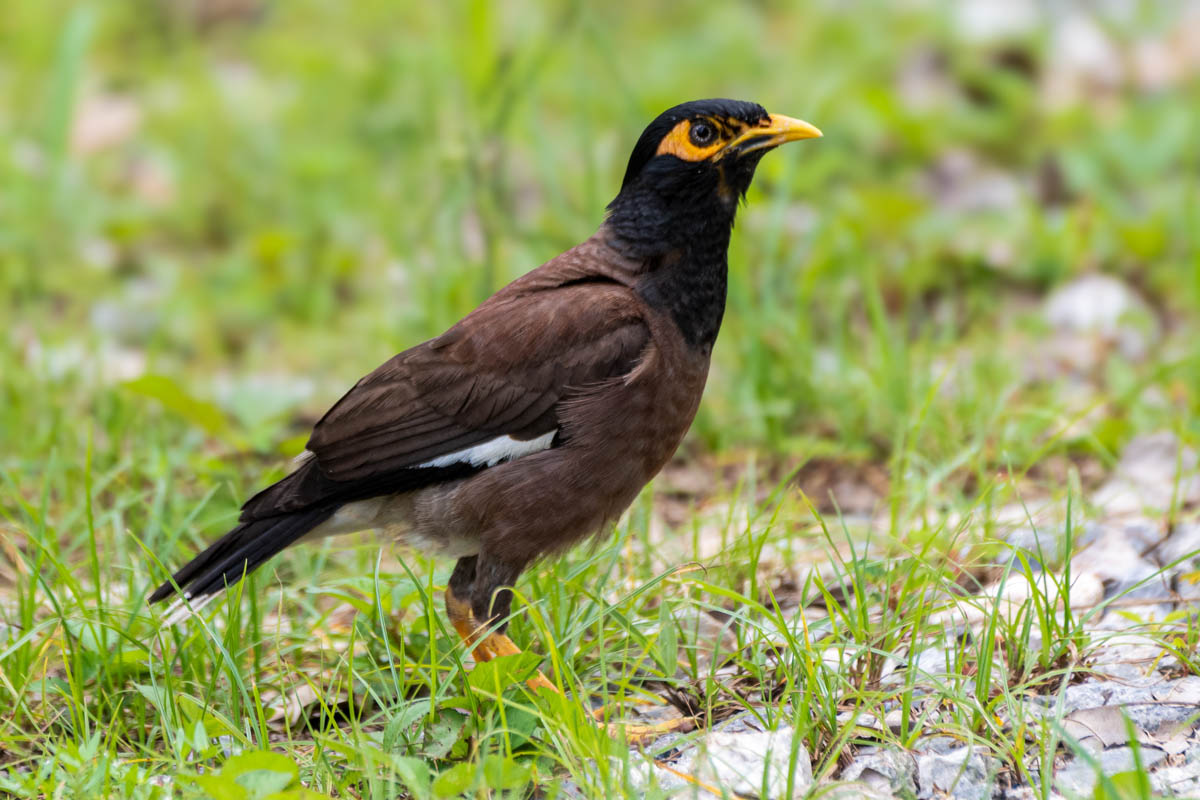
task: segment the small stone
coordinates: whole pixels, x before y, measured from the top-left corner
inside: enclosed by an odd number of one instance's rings
[[[1162,543],[1167,538],[1163,526],[1160,522],[1144,518],[1125,519],[1120,525],[1125,538],[1140,552],[1150,552]]]
[[[989,756],[982,748],[964,746],[943,754],[922,754],[917,756],[918,778],[919,785],[918,798],[940,797],[946,795],[963,800],[980,800],[991,797],[998,765],[997,760]]]
[[[1200,522],[1180,523],[1171,531],[1169,536],[1162,541],[1155,550],[1154,554],[1159,563],[1165,566],[1178,563],[1180,567],[1187,570],[1200,565]]]
[[[910,795],[916,792],[917,765],[914,757],[906,751],[895,749],[875,749],[865,753],[865,748],[842,772],[840,776],[841,780],[854,781],[866,784],[877,790],[885,790],[900,795]]]
[[[919,751],[929,753],[945,754],[955,751],[961,747],[961,740],[950,736],[935,735],[921,739],[919,743]]]
[[[1118,279],[1103,274],[1088,274],[1080,277],[1055,290],[1047,299],[1044,312],[1047,322],[1057,330],[1077,332],[1095,332],[1108,337],[1116,337],[1122,317],[1133,312],[1141,312],[1145,307],[1145,303],[1137,294]]]
[[[1068,712],[1081,708],[1102,706],[1106,703],[1115,683],[1111,681],[1090,681],[1082,684],[1068,686],[1063,694],[1064,700],[1064,706]],[[1053,701],[1054,697],[1047,700]]]
[[[1088,536],[1090,543],[1072,559],[1072,569],[1084,574],[1091,573],[1103,582],[1105,598],[1116,598],[1115,604],[1099,627],[1106,629],[1123,629],[1131,624],[1130,616],[1146,619],[1160,619],[1171,610],[1170,606],[1158,601],[1170,602],[1170,591],[1166,579],[1158,567],[1140,555],[1140,549],[1127,528],[1118,524],[1106,524],[1089,529]]]
[[[953,149],[943,154],[933,165],[927,178],[928,188],[940,207],[950,213],[977,213],[991,211],[1010,211],[1021,203],[1022,189],[1016,178],[1009,174],[980,164],[971,150]]]
[[[1097,769],[1086,759],[1077,756],[1066,766],[1059,769],[1055,776],[1055,784],[1058,789],[1069,796],[1090,795],[1098,780]],[[1093,754],[1091,758],[1097,761],[1100,773],[1110,776],[1120,773],[1135,770],[1134,748],[1123,746]],[[1166,757],[1164,752],[1156,748],[1142,746],[1140,750],[1140,757],[1143,768],[1148,769]]]
[[[1056,22],[1052,29],[1048,50],[1050,57],[1042,87],[1043,102],[1051,108],[1061,108],[1090,101],[1094,103],[1111,95],[1120,85],[1126,74],[1125,61],[1113,40],[1102,25],[1090,15],[1081,11],[1066,16]]]
[[[1049,794],[1043,793],[1041,789],[1030,786],[1015,786],[1004,790],[1003,796],[1004,800],[1064,800],[1063,796],[1051,788]]]
[[[858,782],[840,783],[824,785],[818,789],[816,796],[826,800],[892,800],[897,796],[888,791],[879,789],[866,783]]]
[[[692,800],[708,800],[717,796],[700,788],[683,776],[689,774],[690,764],[673,764],[669,770],[652,761],[638,762],[631,760],[628,764],[628,781],[630,786],[644,795],[649,794],[650,787],[654,786],[670,795],[678,792],[680,796],[688,797]],[[565,796],[581,800],[596,796],[593,790],[570,783],[563,787]],[[614,767],[621,770],[621,765],[614,763]]]
[[[1200,796],[1200,757],[1196,757],[1180,766],[1167,766],[1159,768],[1150,774],[1151,787],[1157,792],[1161,792],[1170,797],[1195,797]],[[1195,749],[1200,752],[1200,745]]]
[[[1022,786],[1020,787],[1013,787],[1006,790],[1003,795],[1003,800],[1064,800],[1062,795],[1052,790],[1046,795],[1039,789],[1029,786]]]
[[[1153,690],[1154,697],[1160,702],[1178,704],[1186,706],[1190,706],[1194,709],[1200,709],[1200,676],[1188,676],[1174,681],[1167,682]]]
[[[1143,676],[1145,671],[1143,667],[1133,663],[1126,663],[1120,659],[1127,657],[1126,653],[1115,647],[1104,646],[1093,652],[1094,658],[1093,671],[1098,677],[1117,680],[1132,680]]]
[[[995,41],[1010,37],[1024,36],[1036,30],[1040,22],[1039,6],[1031,0],[1012,0],[1008,2],[995,2],[991,0],[964,0],[948,7],[954,11],[953,20],[956,34],[969,41]]]
[[[695,776],[700,781],[733,793],[762,800],[788,800],[805,796],[813,782],[810,759],[806,749],[790,728],[783,728],[776,731],[732,734],[718,731],[711,732],[699,741],[695,759]]]
[[[1156,731],[1192,718],[1197,712],[1195,684],[1184,682],[1191,681],[1200,682],[1200,678],[1191,677],[1174,681],[1163,681],[1159,680],[1132,686],[1125,682],[1115,682],[1108,699],[1109,704],[1123,706],[1122,711],[1139,728],[1146,731]]]
[[[1182,505],[1200,503],[1200,461],[1195,450],[1182,444],[1172,432],[1165,431],[1136,437],[1125,446],[1112,478],[1095,493],[1091,501],[1111,515],[1139,514],[1147,510],[1161,512],[1170,508],[1173,502]]]
[[[916,669],[919,675],[937,677],[953,674],[957,668],[952,662],[952,657],[945,649],[937,648],[928,648],[917,654]]]
[[[746,711],[730,718],[716,726],[716,730],[726,733],[732,733],[761,732],[764,730],[760,721],[752,712]]]
[[[1143,360],[1160,333],[1159,323],[1147,304],[1136,292],[1117,279],[1107,275],[1094,274],[1083,276],[1057,289],[1047,298],[1044,310],[1045,319],[1055,332],[1047,350],[1064,366],[1077,373],[1085,373],[1101,365],[1112,349],[1131,361]]]

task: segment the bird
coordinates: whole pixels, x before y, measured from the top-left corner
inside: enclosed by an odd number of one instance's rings
[[[698,409],[726,305],[729,244],[736,215],[763,156],[783,143],[823,136],[811,123],[769,112],[755,102],[708,98],[679,104],[660,113],[644,130],[632,150],[619,191],[594,235],[503,287],[441,335],[399,353],[362,378],[318,420],[294,471],[247,500],[234,527],[178,570],[147,598],[153,604],[177,594],[176,608],[193,609],[237,582],[276,554],[302,540],[371,529],[429,555],[456,560],[444,595],[447,617],[477,662],[521,652],[506,634],[514,583],[531,564],[608,530],[677,450]],[[557,687],[539,672],[529,685]]]

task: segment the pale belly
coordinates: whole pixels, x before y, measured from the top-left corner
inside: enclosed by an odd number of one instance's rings
[[[477,554],[479,550],[479,537],[459,534],[440,526],[436,534],[424,530],[425,526],[414,524],[414,518],[420,518],[422,502],[413,493],[378,497],[347,503],[340,508],[325,522],[315,528],[304,538],[308,540],[368,530],[377,530],[382,537],[431,557],[458,558]]]

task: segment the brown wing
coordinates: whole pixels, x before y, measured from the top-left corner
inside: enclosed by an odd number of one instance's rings
[[[357,383],[316,425],[307,447],[325,483],[376,485],[394,475],[402,485],[412,485],[413,473],[433,460],[505,435],[520,440],[534,439],[558,428],[558,405],[581,387],[628,373],[636,363],[650,336],[639,309],[626,287],[604,282],[577,284],[512,296],[497,295],[440,337],[397,355]],[[260,501],[257,497],[246,506],[255,515],[269,510]]]

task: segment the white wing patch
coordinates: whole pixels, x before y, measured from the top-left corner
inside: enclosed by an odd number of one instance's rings
[[[181,595],[177,595],[175,599],[163,612],[162,625],[173,626],[178,625],[193,616],[199,616],[199,612],[217,597],[219,593],[211,593],[193,601],[193,595],[189,592],[185,592]]]
[[[474,466],[494,466],[503,461],[512,460],[550,448],[557,429],[536,438],[525,441],[518,440],[507,435],[501,436],[483,443],[435,458],[417,465],[421,468],[444,467],[465,463]]]

